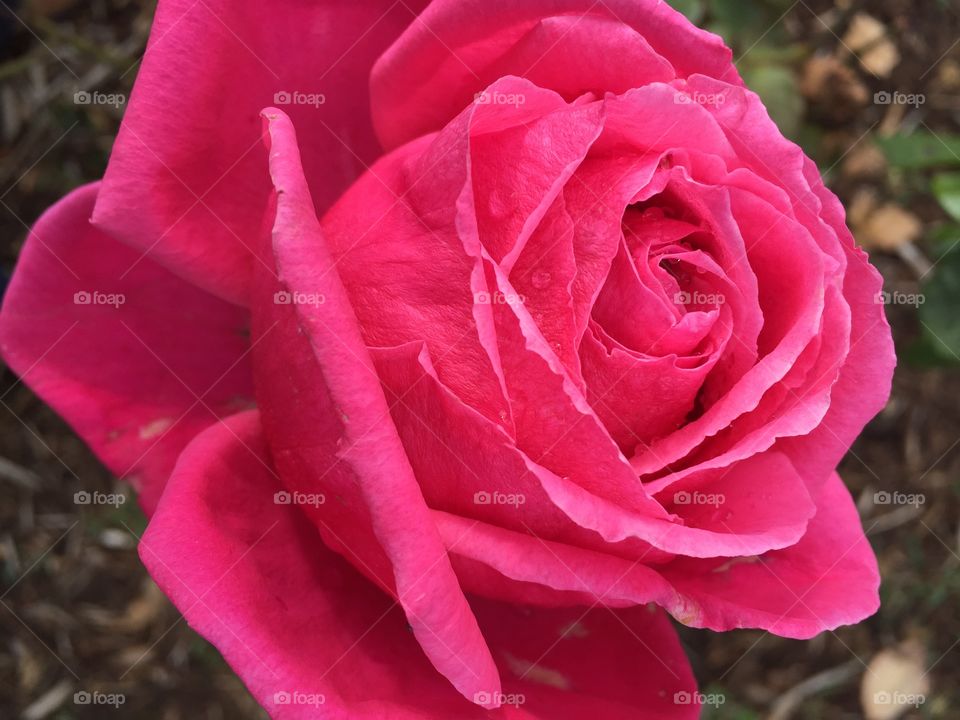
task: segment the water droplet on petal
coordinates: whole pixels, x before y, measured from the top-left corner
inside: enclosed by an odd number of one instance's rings
[[[550,284],[552,277],[548,271],[538,270],[533,273],[531,280],[534,287],[538,289],[544,289]]]

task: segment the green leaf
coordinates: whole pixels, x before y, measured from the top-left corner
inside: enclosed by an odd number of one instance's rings
[[[927,236],[930,242],[932,252],[937,261],[944,256],[949,253],[960,250],[960,225],[953,223],[945,223],[935,228],[929,232]]]
[[[934,177],[932,183],[932,189],[934,194],[944,209],[950,216],[956,220],[960,220],[960,173],[944,173]]]
[[[915,169],[942,166],[960,166],[960,136],[926,132],[919,132],[909,135],[897,135],[875,140],[884,153],[889,164],[895,167]]]
[[[923,336],[921,349],[926,350],[935,357],[949,364],[960,363],[960,322],[958,322],[957,308],[960,303],[960,252],[950,252],[943,257],[936,266],[931,280],[923,286],[924,303],[919,307],[919,315],[922,325]]]
[[[712,22],[710,29],[724,37],[728,43],[734,46],[741,52],[749,51],[748,56],[752,53],[758,43],[762,40],[765,45],[775,47],[781,46],[786,40],[783,24],[777,21],[781,14],[756,2],[744,2],[744,0],[710,0]]]
[[[925,332],[921,336],[903,350],[898,351],[898,357],[903,361],[911,366],[921,368],[930,368],[956,366],[960,366],[960,364],[947,353],[947,357],[943,357],[944,350],[938,341]]]
[[[794,139],[799,136],[805,109],[805,102],[800,93],[796,77],[790,69],[783,67],[769,66],[749,70],[744,73],[745,84],[760,96],[770,115],[785,136]]]
[[[703,20],[705,13],[705,0],[669,0],[669,4],[677,10],[682,13],[692,22],[696,24]]]

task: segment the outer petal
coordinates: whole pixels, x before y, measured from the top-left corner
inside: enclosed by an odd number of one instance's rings
[[[682,594],[690,598],[702,608],[701,624],[720,631],[740,627],[761,627],[779,635],[803,639],[843,625],[856,623],[873,614],[879,607],[878,589],[880,580],[876,558],[864,535],[854,503],[839,476],[833,472],[817,498],[818,509],[803,538],[794,546],[765,554],[761,559],[749,558],[727,562],[717,561],[679,560],[664,569],[663,574]]]
[[[742,628],[762,628],[784,637],[803,638],[846,624],[856,623],[877,611],[879,575],[875,557],[865,538],[853,502],[838,476],[834,475],[818,496],[818,510],[803,538],[797,544],[756,557],[748,554],[730,560],[681,558],[652,568],[629,560],[545,540],[438,512],[437,522],[453,556],[454,565],[466,589],[501,599],[552,606],[592,602],[620,607],[656,601],[683,624],[720,631]]]
[[[662,612],[654,606],[638,607],[615,611],[602,608],[534,609],[479,600],[474,601],[475,610],[505,677],[504,687],[508,697],[522,695],[525,701],[519,708],[545,720],[579,720],[592,717],[608,720],[691,720],[699,716],[699,704],[689,702],[696,685],[674,630]]]
[[[737,83],[741,82],[722,39],[698,29],[662,0],[609,0],[601,3],[584,0],[435,0],[376,63],[371,80],[374,119],[379,137],[389,149],[425,133],[440,129],[469,103],[474,94],[505,74],[519,75],[569,96],[589,90],[601,96],[606,92],[619,92],[656,80],[699,73]],[[588,57],[618,58],[616,63],[597,62]],[[584,59],[584,46],[591,48]],[[619,70],[627,65],[632,71]]]
[[[295,302],[278,308],[271,286],[257,292],[257,314],[277,317],[284,341],[269,340],[264,352],[280,357],[280,366],[299,366],[302,377],[291,388],[281,389],[276,358],[257,362],[258,397],[262,398],[272,449],[285,457],[280,469],[286,482],[314,483],[339,482],[330,493],[329,525],[320,520],[328,534],[359,533],[366,544],[363,551],[346,541],[340,544],[363,569],[373,574],[395,595],[406,612],[414,634],[435,666],[468,698],[480,692],[499,693],[497,670],[453,573],[396,430],[389,417],[389,408],[346,292],[316,218],[302,170],[291,120],[277,110],[266,110],[270,148],[270,172],[276,187],[277,203],[272,248],[283,285],[295,296],[318,294],[324,302],[314,304]],[[386,560],[386,573],[369,565]]]
[[[661,614],[642,607],[613,614],[605,609],[531,610],[484,600],[475,601],[475,610],[505,676],[503,708],[490,714],[459,696],[430,665],[407,630],[404,614],[320,541],[314,528],[295,506],[274,504],[273,495],[281,488],[273,475],[255,411],[232,417],[200,435],[183,454],[165,496],[141,543],[140,554],[156,580],[184,613],[191,625],[214,642],[272,717],[284,720],[307,720],[318,717],[362,719],[457,719],[570,720],[591,715],[611,719],[697,717],[696,706],[674,703],[696,689],[692,675],[672,629]]]
[[[842,207],[838,199],[824,186],[814,165],[809,160],[805,165],[805,171],[812,188],[823,204],[822,216],[837,232],[844,252],[848,257],[847,271],[843,284],[843,291],[851,310],[851,336],[849,353],[831,392],[831,404],[819,427],[804,438],[784,438],[778,444],[791,458],[799,471],[811,478],[825,478],[832,471],[869,420],[883,408],[889,396],[896,359],[892,337],[883,306],[874,301],[884,282],[876,270],[868,261],[865,253],[854,245],[852,236],[846,226]]]
[[[42,215],[27,240],[0,314],[0,349],[6,361],[44,400],[61,413],[113,472],[130,480],[137,487],[144,510],[152,512],[179,452],[193,436],[218,418],[253,404],[251,374],[248,358],[248,314],[190,285],[149,260],[136,264],[138,254],[95,229],[88,221],[100,186],[95,183],[74,191]]]
[[[306,169],[315,201],[321,213],[379,153],[369,120],[367,78],[374,60],[412,18],[423,2],[391,3],[386,0],[355,0],[351,2],[293,2],[274,12],[268,4],[231,2],[227,0],[163,0],[159,6],[148,49],[111,158],[93,220],[138,250],[220,296],[239,303],[245,301],[255,247],[247,232],[259,223],[271,188],[264,174],[259,113],[263,107],[289,99],[289,111],[304,130]]]

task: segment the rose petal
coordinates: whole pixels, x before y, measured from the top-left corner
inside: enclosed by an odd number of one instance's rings
[[[490,715],[478,705],[507,704],[493,716],[523,720],[571,720],[591,714],[611,718],[694,718],[697,707],[682,700],[697,688],[673,629],[661,613],[644,608],[621,611],[570,609],[542,611],[477,599],[472,604],[506,678],[503,693],[494,698],[477,695],[474,704],[459,696],[430,665],[411,636],[401,610],[320,541],[315,529],[296,506],[273,502],[281,486],[275,478],[256,412],[247,412],[207,429],[189,445],[138,548],[151,574],[196,630],[214,643],[263,706],[278,720],[308,720],[321,715],[339,718],[416,720],[477,719]]]
[[[581,344],[580,354],[588,390],[587,397],[596,414],[624,452],[629,453],[640,444],[645,445],[653,439],[674,431],[683,423],[690,412],[705,377],[713,367],[713,363],[705,363],[689,368],[678,362],[676,356],[656,357],[632,354],[619,347],[607,348],[597,336],[601,329],[590,327]]]
[[[495,107],[481,104],[473,114],[469,160],[477,226],[481,242],[495,260],[509,273],[530,236],[585,157],[590,146],[602,130],[602,102],[568,106],[556,93],[541,90],[526,82],[505,78],[480,95]],[[497,132],[480,132],[488,122],[485,116],[495,114],[507,116],[512,125]],[[510,99],[523,103],[514,109],[509,106]]]
[[[159,506],[140,543],[139,554],[153,577],[186,617],[190,625],[215,644],[261,704],[276,718],[307,719],[328,712],[331,717],[382,718],[484,717],[483,711],[463,699],[433,668],[410,633],[402,610],[322,543],[315,529],[296,505],[275,503],[275,495],[282,487],[275,477],[256,411],[233,416],[199,435],[183,453]],[[308,695],[313,697],[322,704],[310,704]]]
[[[440,129],[465,107],[475,94],[505,73],[528,77],[538,83],[557,81],[546,88],[569,92],[574,81],[599,95],[624,90],[624,82],[640,82],[667,74],[668,65],[683,77],[697,72],[740,83],[730,52],[717,37],[698,29],[666,3],[655,0],[608,0],[604,3],[591,3],[586,0],[540,0],[518,3],[507,0],[440,0],[433,2],[375,64],[371,80],[375,126],[384,145],[391,149],[420,135]],[[601,58],[617,57],[616,63],[586,61],[579,50],[589,42],[589,55]],[[551,56],[556,72],[543,69],[535,56]],[[623,64],[629,58],[638,58],[637,69],[624,76]],[[531,47],[542,48],[540,53],[531,53]]]
[[[323,211],[380,152],[370,124],[366,81],[374,60],[421,8],[422,0],[400,5],[381,0],[360,0],[349,3],[299,3],[275,12],[260,4],[247,5],[223,0],[163,0],[159,5],[148,48],[112,154],[94,216],[95,224],[196,284],[234,302],[245,303],[256,248],[248,229],[259,225],[271,188],[263,172],[259,111],[285,92],[290,96],[289,110],[303,130],[307,174],[318,210]],[[309,96],[302,102],[292,102],[295,92]]]
[[[630,463],[642,475],[659,471],[667,464],[675,463],[692,451],[707,438],[720,432],[746,413],[755,409],[767,391],[789,373],[804,350],[820,331],[826,300],[827,270],[832,267],[830,259],[821,253],[809,232],[792,218],[773,212],[771,208],[738,189],[726,189],[730,197],[731,215],[742,226],[748,250],[741,262],[751,264],[757,279],[764,324],[758,340],[759,361],[739,378],[728,377],[722,382],[732,386],[698,417],[676,432],[651,444],[650,449],[632,458]],[[732,343],[741,351],[752,353],[753,348],[745,347],[738,333],[734,331]],[[781,260],[785,256],[802,257],[805,261],[787,266]]]
[[[864,535],[854,503],[840,477],[833,472],[816,499],[817,511],[802,539],[796,545],[755,558],[728,561],[679,559],[662,570],[664,577],[702,609],[701,624],[716,631],[743,627],[761,627],[780,636],[804,639],[839,626],[858,622],[873,614],[879,606],[879,573],[875,556]]]
[[[614,720],[691,720],[699,716],[700,706],[690,699],[697,686],[675,632],[663,613],[655,607],[639,607],[613,611],[605,608],[531,609],[476,599],[472,604],[503,670],[505,694],[525,698],[519,709],[542,719],[577,720],[588,716]]]
[[[441,380],[472,406],[512,431],[509,405],[505,401],[491,306],[521,301],[518,289],[506,296],[487,283],[478,260],[483,252],[509,262],[542,236],[535,235],[546,212],[600,130],[600,103],[570,107],[556,94],[515,78],[505,78],[484,91],[489,97],[514,96],[525,99],[514,107],[496,102],[473,104],[437,136],[428,137],[396,150],[353,186],[322,220],[368,346],[391,347],[426,339]],[[566,341],[568,362],[576,356],[572,339]],[[544,270],[530,279],[541,284]]]
[[[557,507],[544,487],[542,478],[549,475],[553,484],[560,488],[571,485],[526,458],[502,427],[488,420],[464,403],[440,382],[424,345],[412,343],[402,347],[371,350],[391,405],[391,412],[428,505],[433,508],[545,538],[634,558],[642,557],[662,561],[670,556],[637,539],[628,539],[616,544],[608,544],[596,533],[577,524]]]
[[[680,558],[653,568],[625,559],[549,541],[437,512],[436,520],[462,582],[468,590],[493,597],[548,606],[602,603],[614,608],[656,601],[683,624],[720,631],[756,627],[787,637],[808,638],[820,632],[862,620],[877,610],[879,577],[875,557],[863,533],[851,496],[835,473],[817,498],[817,512],[802,539],[792,546],[758,556],[745,555],[728,560]]]
[[[837,232],[849,261],[842,289],[851,311],[850,349],[847,358],[831,391],[831,403],[819,427],[802,438],[786,438],[778,444],[792,459],[799,472],[812,479],[828,477],[869,420],[883,408],[889,396],[896,359],[892,338],[883,305],[876,303],[877,293],[882,289],[883,279],[857,246],[845,224],[843,211],[838,199],[824,187],[812,162],[805,169],[811,186],[823,202],[823,216]]]
[[[347,513],[329,518],[337,524],[323,527],[332,536],[345,527],[353,532],[372,532],[388,561],[391,578],[376,576],[392,590],[405,610],[415,634],[431,661],[468,698],[479,692],[499,693],[498,673],[451,569],[394,426],[389,420],[389,409],[355,316],[315,216],[310,193],[303,176],[293,125],[279,110],[265,110],[270,153],[270,169],[277,195],[273,242],[276,266],[284,286],[292,293],[314,294],[324,300],[313,304],[295,301],[285,306],[290,312],[278,312],[269,278],[256,311],[297,331],[308,344],[316,366],[309,369],[302,342],[278,347],[265,340],[265,350],[280,354],[281,363],[295,362],[300,349],[300,367],[308,370],[308,383],[294,386],[294,394],[314,392],[289,402],[289,389],[281,396],[275,370],[268,365],[257,367],[268,435],[274,451],[284,450],[286,457],[279,469],[285,481],[323,482],[327,474],[331,484],[339,477]],[[344,547],[362,567],[366,560],[347,542]],[[327,419],[322,433],[313,418],[316,414]]]
[[[139,254],[94,228],[89,221],[100,186],[93,183],[71,193],[48,210],[34,226],[23,249],[0,314],[0,348],[7,363],[36,392],[73,426],[111,471],[135,484],[144,511],[151,513],[180,451],[195,435],[217,419],[254,403],[249,362],[249,320],[245,312],[183,281],[150,260],[139,261]]]

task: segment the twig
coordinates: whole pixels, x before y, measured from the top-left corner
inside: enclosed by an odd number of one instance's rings
[[[831,689],[847,684],[855,678],[862,672],[863,666],[859,660],[855,659],[812,676],[798,684],[781,695],[772,705],[768,720],[788,720],[800,704],[810,697]]]

